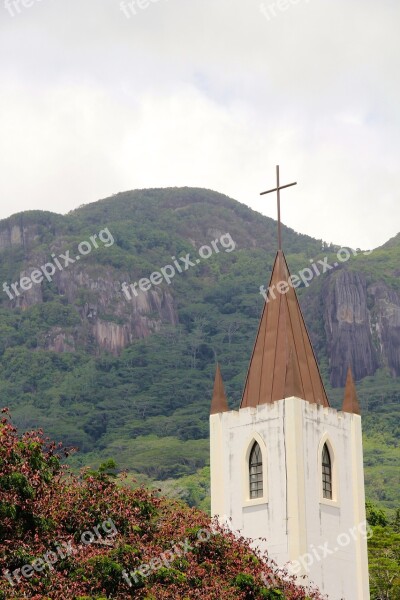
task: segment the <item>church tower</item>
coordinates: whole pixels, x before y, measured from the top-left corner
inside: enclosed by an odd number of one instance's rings
[[[350,368],[348,374],[342,411],[330,407],[297,297],[284,254],[279,245],[265,302],[263,309],[239,410],[229,410],[219,365],[217,369],[210,415],[211,505],[212,516],[228,516],[232,521],[232,528],[249,538],[281,566],[299,577],[299,583],[313,583],[331,600],[369,600],[367,546],[361,420],[358,400]]]

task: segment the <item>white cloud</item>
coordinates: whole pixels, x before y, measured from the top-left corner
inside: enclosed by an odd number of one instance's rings
[[[283,222],[299,231],[337,243],[366,247],[379,245],[399,231],[400,204],[398,200],[399,126],[399,45],[397,33],[400,6],[392,0],[373,1],[315,0],[299,2],[269,21],[260,13],[258,1],[158,0],[128,20],[119,8],[119,1],[38,0],[12,19],[0,5],[0,118],[1,218],[20,210],[38,208],[62,212],[128,188],[190,185],[210,188],[227,194],[275,218],[275,199],[259,196],[259,192],[274,185],[274,166],[280,162],[283,180],[298,180],[299,186],[282,194]]]

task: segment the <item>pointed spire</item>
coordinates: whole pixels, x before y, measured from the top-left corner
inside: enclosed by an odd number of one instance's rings
[[[302,384],[298,364],[296,360],[293,348],[290,351],[289,359],[286,371],[285,390],[284,394],[284,398],[295,397],[303,399],[305,395]]]
[[[347,377],[346,382],[344,399],[342,408],[343,412],[346,412],[360,415],[361,413],[355,385],[350,365],[347,372]]]
[[[210,415],[226,412],[229,410],[226,396],[222,377],[220,369],[218,362],[217,364],[215,378],[213,394],[211,405]]]
[[[279,250],[276,256],[256,339],[247,376],[241,404],[241,408],[274,402],[283,399],[287,393],[297,392],[306,401],[328,407],[329,404],[316,359],[294,288],[298,286],[299,278],[291,277],[283,251]]]

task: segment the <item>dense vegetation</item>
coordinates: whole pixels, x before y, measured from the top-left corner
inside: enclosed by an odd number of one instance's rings
[[[134,490],[116,486],[112,479],[112,463],[97,471],[76,477],[61,467],[58,446],[45,440],[40,432],[30,432],[19,437],[9,421],[5,410],[0,423],[0,599],[15,600],[28,597],[34,600],[116,600],[129,598],[153,600],[182,599],[221,600],[234,598],[239,600],[320,599],[320,594],[295,586],[289,577],[269,562],[263,562],[243,538],[238,539],[227,529],[210,522],[206,514],[177,502],[160,497],[142,488]]]
[[[371,598],[374,600],[400,600],[400,508],[397,509],[393,518],[389,519],[384,511],[379,509],[371,503],[367,501],[367,517],[372,533],[368,543],[369,555],[370,591]]]
[[[16,281],[26,266],[43,264],[53,251],[58,254],[107,226],[116,240],[113,246],[96,250],[70,268],[71,278],[88,271],[91,277],[134,282],[171,262],[171,256],[182,256],[228,231],[237,245],[234,253],[221,252],[175,278],[167,289],[173,295],[179,318],[179,327],[163,326],[159,332],[126,348],[118,355],[109,354],[93,342],[88,321],[82,316],[84,305],[98,303],[98,317],[118,324],[125,320],[110,304],[104,310],[96,292],[82,285],[71,300],[54,283],[43,283],[43,303],[23,308],[10,304],[5,293],[0,296],[0,391],[3,405],[10,406],[15,423],[24,430],[41,426],[48,435],[80,450],[70,461],[74,468],[89,465],[94,468],[111,457],[117,458],[119,469],[126,469],[142,482],[155,484],[197,506],[207,509],[208,415],[216,358],[220,361],[231,408],[238,406],[263,299],[259,294],[259,286],[268,281],[276,246],[275,222],[226,197],[206,190],[174,189],[131,192],[83,207],[65,216],[34,211],[17,215],[1,223],[2,228],[20,225],[25,231],[34,230],[34,236],[1,252],[0,275],[3,281]],[[399,434],[400,397],[398,381],[383,370],[357,383],[363,412],[367,496],[393,513],[399,502],[397,473],[400,465]],[[325,275],[298,291],[333,406],[340,406],[344,391],[329,386],[329,363],[318,297]],[[354,257],[342,267],[364,272],[369,281],[384,280],[394,289],[399,289],[400,238],[396,238],[370,255]],[[284,228],[284,248],[292,273],[326,255],[333,264],[335,247]],[[58,353],[46,349],[49,335],[56,327],[74,339],[74,351]]]

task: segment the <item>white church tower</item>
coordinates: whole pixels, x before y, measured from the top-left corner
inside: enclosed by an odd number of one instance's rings
[[[263,310],[239,410],[229,411],[219,366],[216,375],[210,420],[211,470],[211,516],[226,515],[232,519],[232,527],[253,540],[253,545],[267,551],[280,567],[286,565],[291,573],[306,577],[298,582],[314,584],[331,600],[369,600],[368,567],[361,420],[358,401],[350,369],[348,374],[342,411],[330,407],[313,350],[283,252],[278,250]]]

